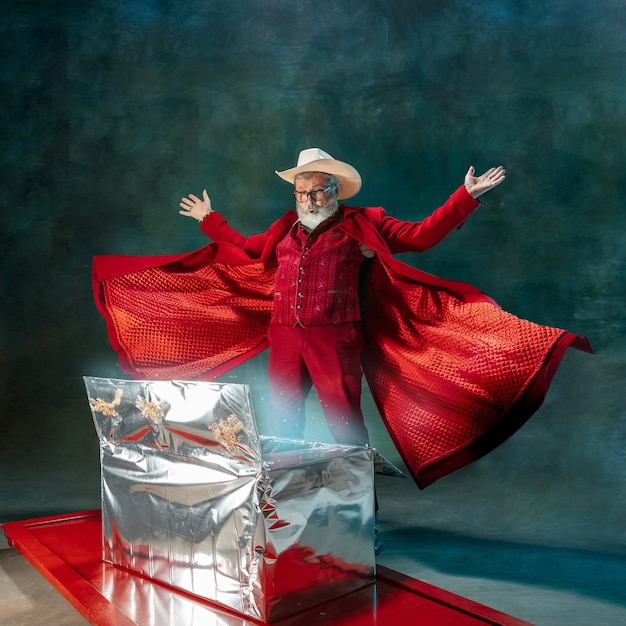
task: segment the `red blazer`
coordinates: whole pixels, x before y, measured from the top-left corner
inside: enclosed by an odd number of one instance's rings
[[[484,455],[514,433],[540,406],[564,352],[570,346],[591,352],[588,340],[563,330],[538,325],[502,311],[492,299],[471,285],[432,276],[393,258],[393,253],[424,250],[435,245],[467,219],[479,205],[461,186],[445,204],[421,222],[407,222],[390,217],[380,208],[344,207],[343,231],[377,252],[364,271],[360,299],[364,339],[363,370],[379,412],[402,457],[420,489]],[[221,215],[213,212],[200,226],[215,242],[188,254],[153,257],[107,256],[94,258],[93,284],[96,303],[106,322],[111,343],[118,354],[123,371],[137,378],[212,380],[268,347],[266,334],[272,312],[276,246],[298,217],[290,210],[264,233],[245,237],[230,227]]]

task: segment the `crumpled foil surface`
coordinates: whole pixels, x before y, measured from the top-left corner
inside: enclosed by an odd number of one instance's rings
[[[248,385],[186,381],[138,381],[84,377],[87,394],[100,444],[104,560],[214,602],[265,623],[302,611],[370,584],[376,576],[373,543],[374,509],[373,470],[375,451],[367,448],[259,437]]]

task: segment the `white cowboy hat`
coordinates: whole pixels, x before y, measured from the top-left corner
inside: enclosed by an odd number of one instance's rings
[[[344,162],[336,160],[329,154],[319,148],[308,148],[300,152],[298,159],[297,166],[293,168],[275,173],[285,180],[293,184],[297,174],[304,172],[321,172],[333,175],[341,182],[340,186],[338,199],[347,199],[357,194],[361,187],[361,176],[355,168]]]

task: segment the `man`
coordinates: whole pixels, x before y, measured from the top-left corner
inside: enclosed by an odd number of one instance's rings
[[[125,372],[137,378],[213,380],[270,346],[269,372],[275,432],[300,439],[304,430],[303,400],[314,384],[333,435],[341,443],[367,443],[367,434],[360,408],[361,377],[363,371],[382,420],[420,489],[489,452],[515,432],[540,406],[564,352],[569,346],[591,352],[588,340],[564,330],[539,325],[502,311],[492,299],[471,285],[430,275],[399,261],[393,254],[430,248],[463,223],[479,206],[478,196],[500,184],[506,176],[503,167],[491,168],[479,177],[470,166],[464,182],[440,208],[420,222],[404,222],[387,215],[382,208],[360,208],[338,203],[357,194],[362,180],[355,168],[314,147],[301,152],[296,167],[276,173],[295,186],[296,211],[289,210],[263,233],[246,237],[234,230],[212,206],[207,193],[182,199],[180,213],[198,220],[201,228],[214,242],[190,253],[155,257],[107,256],[94,258],[93,284],[96,303],[107,323],[109,337]]]
[[[305,429],[304,400],[314,384],[333,437],[338,443],[364,445],[369,442],[360,404],[362,372],[360,355],[362,347],[358,293],[359,270],[365,258],[374,257],[374,251],[341,230],[349,208],[338,202],[354,196],[361,188],[361,177],[353,166],[336,160],[318,147],[301,151],[296,167],[277,174],[293,184],[298,219],[276,247],[277,270],[273,313],[268,332],[270,349],[269,370],[271,413],[274,435],[303,440]],[[431,246],[461,224],[478,205],[474,198],[500,184],[505,178],[505,170],[500,165],[477,178],[469,168],[461,192],[437,211],[438,217],[417,225],[386,216],[380,211],[362,209],[391,251],[419,251]],[[214,240],[232,243],[253,256],[261,256],[267,241],[259,236],[245,237],[232,229],[214,209],[205,189],[202,199],[192,194],[181,201],[181,214],[199,220],[204,233]]]

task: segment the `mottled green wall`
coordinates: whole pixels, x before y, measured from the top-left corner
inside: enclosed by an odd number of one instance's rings
[[[556,541],[626,552],[624,479],[626,475],[625,247],[626,13],[622,0],[479,0],[470,4],[456,0],[317,0],[65,1],[5,2],[0,20],[2,147],[0,195],[2,200],[2,380],[0,521],[99,506],[97,445],[82,386],[81,375],[121,375],[91,297],[90,264],[95,253],[159,254],[190,250],[205,243],[194,224],[176,213],[181,195],[208,189],[216,205],[245,233],[260,230],[285,210],[291,189],[272,172],[292,166],[300,149],[314,145],[356,165],[365,179],[356,203],[383,206],[398,217],[420,219],[455,190],[470,163],[481,169],[502,162],[510,173],[505,184],[484,198],[484,208],[436,250],[406,260],[436,274],[475,283],[517,315],[589,336],[597,354],[568,353],[544,407],[510,442],[480,462],[433,486],[423,495],[458,502],[457,519],[472,519],[487,532],[503,528],[525,540]],[[263,389],[263,375],[250,367],[238,374]]]

